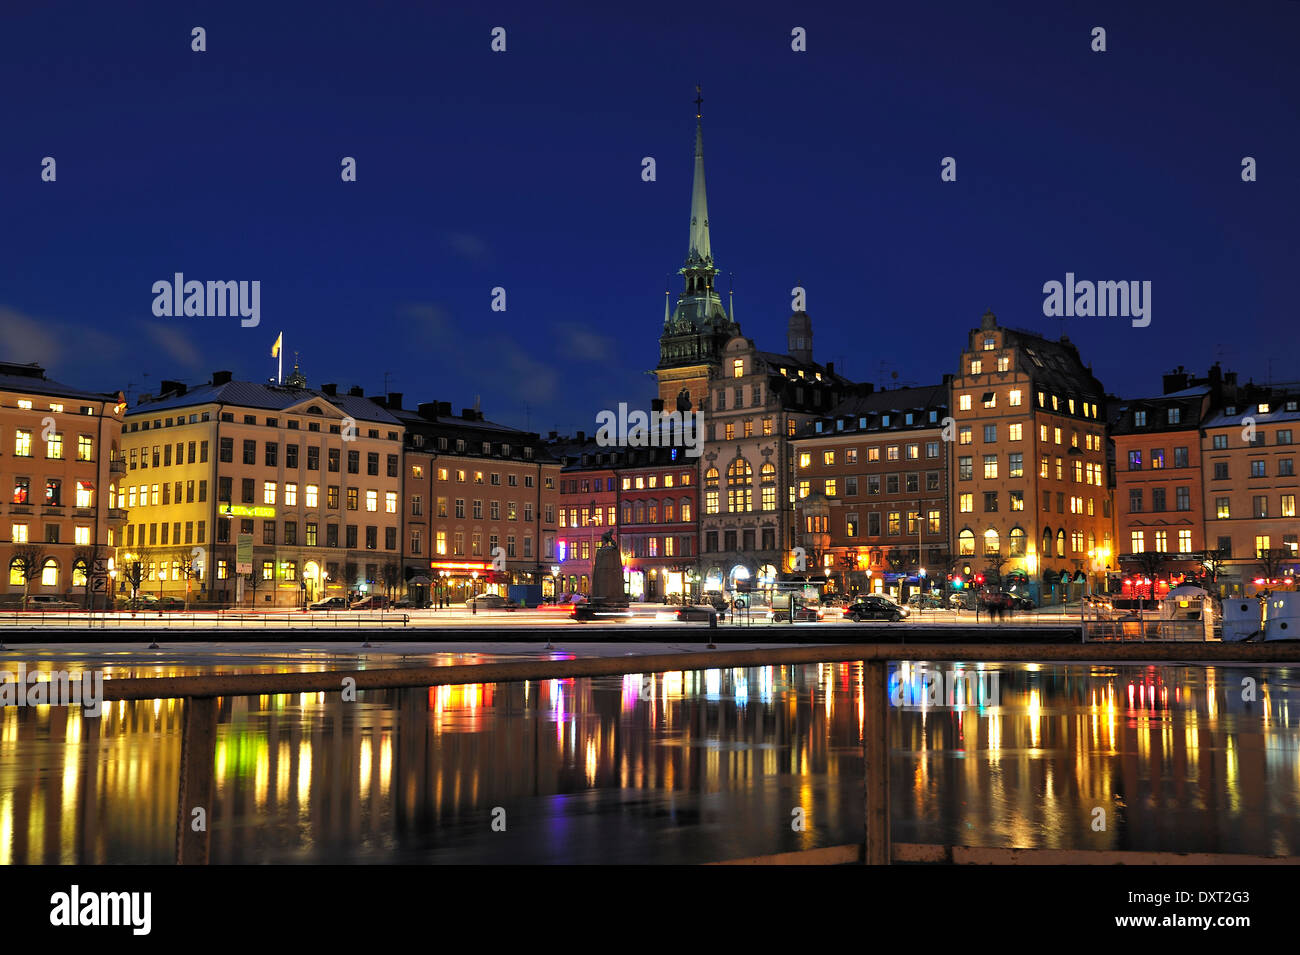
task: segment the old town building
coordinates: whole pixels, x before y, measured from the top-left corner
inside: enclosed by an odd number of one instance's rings
[[[808,567],[818,569],[841,593],[884,592],[901,599],[928,582],[940,587],[952,566],[949,548],[948,442],[942,440],[943,423],[948,415],[950,379],[937,385],[880,391],[863,384],[826,414],[804,426],[792,443],[796,467],[797,499],[796,546],[803,547]]]
[[[1124,572],[1118,591],[1135,596],[1155,596],[1182,577],[1198,577],[1203,575],[1205,550],[1216,545],[1206,540],[1202,459],[1200,430],[1219,398],[1222,378],[1216,365],[1206,380],[1194,380],[1181,368],[1165,376],[1162,395],[1124,401],[1112,408],[1111,432],[1115,453],[1115,481],[1116,545],[1119,569]],[[1157,574],[1153,585],[1142,584],[1147,573]]]
[[[120,543],[119,566],[140,565],[140,589],[158,596],[259,607],[294,607],[325,596],[394,592],[401,581],[400,553],[402,423],[355,388],[344,394],[331,384],[310,390],[296,368],[282,385],[235,381],[230,372],[215,372],[210,382],[191,389],[178,382],[163,382],[158,396],[143,396],[127,414],[121,439],[128,470],[118,483],[118,504],[130,514]]]
[[[57,596],[79,606],[108,606],[114,550],[127,515],[116,507],[115,494],[122,470],[119,451],[125,402],[121,393],[93,393],[51,380],[40,365],[0,361],[0,478],[6,491],[4,535],[0,539],[0,559],[8,572],[4,603],[19,606],[26,595]]]
[[[1103,589],[1108,571],[1116,569],[1111,495],[1107,470],[1107,422],[1103,389],[1067,338],[1052,342],[1040,335],[999,325],[992,312],[985,312],[980,327],[971,331],[951,386],[952,448],[949,460],[953,504],[951,544],[956,557],[969,563],[972,571],[1027,588],[1036,599],[1057,600]]]
[[[496,593],[532,604],[554,594],[559,465],[537,435],[492,422],[477,408],[467,408],[454,415],[450,402],[421,403],[413,410],[403,408],[400,393],[373,399],[405,426],[404,499],[403,575],[415,603],[464,601],[474,593]]]
[[[1300,386],[1284,387],[1244,386],[1225,395],[1222,406],[1204,422],[1201,431],[1206,539],[1222,561],[1218,583],[1222,593],[1249,594],[1272,585],[1269,581],[1294,576],[1300,569],[1300,526],[1295,505],[1300,494],[1300,480],[1296,473],[1296,436],[1300,431]]]

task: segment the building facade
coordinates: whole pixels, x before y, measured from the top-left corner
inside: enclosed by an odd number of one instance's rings
[[[176,382],[164,382],[159,396],[144,396],[126,415],[121,441],[128,468],[118,485],[118,502],[131,515],[120,545],[119,564],[139,564],[140,589],[160,597],[257,608],[296,607],[323,597],[395,592],[401,580],[402,423],[355,388],[342,395],[333,384],[312,391],[296,370],[282,385],[235,381],[229,372],[216,372],[209,383],[192,389]]]
[[[126,516],[114,500],[123,468],[119,455],[125,401],[121,393],[93,393],[50,380],[40,365],[0,361],[0,478],[8,492],[4,533],[0,541],[0,559],[8,570],[4,604],[20,607],[28,595],[53,595],[81,606],[109,607],[114,551]]]
[[[984,314],[980,328],[971,331],[951,387],[952,441],[950,479],[954,504],[951,546],[965,573],[977,573],[1028,589],[1037,601],[1054,601],[1104,589],[1107,573],[1116,569],[1112,502],[1107,464],[1108,440],[1104,391],[1067,338],[1054,342],[1033,333],[1000,326],[992,312]]]
[[[874,392],[866,385],[839,403],[830,413],[804,426],[792,443],[796,464],[798,545],[804,547],[807,564],[835,582],[833,588],[842,593],[876,592],[902,599],[918,588],[928,589],[951,570],[948,443],[942,440],[943,421],[948,417],[949,379],[939,385]]]
[[[651,602],[688,599],[699,592],[697,503],[698,473],[695,459],[685,457],[681,449],[624,449],[616,470],[618,490],[618,537],[625,568],[625,586],[631,599]]]
[[[1206,538],[1222,560],[1218,583],[1222,594],[1248,595],[1277,584],[1269,582],[1288,577],[1294,580],[1300,569],[1300,526],[1295,505],[1300,494],[1300,480],[1296,474],[1296,436],[1300,431],[1300,387],[1287,388],[1246,389],[1226,397],[1222,407],[1206,420],[1201,431]]]
[[[510,596],[510,587],[524,587],[523,598],[531,602],[554,595],[559,462],[552,458],[538,435],[488,421],[478,408],[463,409],[456,416],[448,402],[421,403],[415,410],[401,408],[401,395],[391,393],[384,399],[373,399],[403,424],[405,437],[403,566],[405,578],[418,605],[434,600],[462,602],[476,592]]]

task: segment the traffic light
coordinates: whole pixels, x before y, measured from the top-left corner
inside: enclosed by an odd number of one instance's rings
[[[984,576],[981,574],[976,574],[975,579],[975,584],[979,585],[983,584],[984,580]]]

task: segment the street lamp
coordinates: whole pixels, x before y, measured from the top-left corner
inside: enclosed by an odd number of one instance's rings
[[[478,571],[473,571],[471,575],[473,580],[471,601],[472,614],[476,615],[477,611],[477,603],[476,599],[477,593],[477,585]]]

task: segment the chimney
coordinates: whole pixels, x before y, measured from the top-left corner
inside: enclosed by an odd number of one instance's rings
[[[584,431],[576,431],[576,442],[580,444],[585,443],[586,436]]]
[[[827,377],[834,377],[834,363],[835,362],[831,361],[826,363],[826,369]]]
[[[450,417],[452,413],[451,410],[451,402],[437,402],[437,415],[440,417]]]
[[[364,397],[364,391],[362,387],[358,386],[354,386],[349,389],[348,394],[349,396],[358,397]]]
[[[462,408],[460,416],[463,419],[467,421],[471,421],[475,420],[475,410],[472,408]]]
[[[336,396],[337,392],[337,383],[327,383],[321,385],[321,391],[324,395],[331,396]]]
[[[417,413],[421,418],[432,419],[438,417],[438,402],[424,402],[417,405]]]
[[[391,410],[402,410],[402,393],[394,393],[390,392],[387,396],[387,408]]]
[[[1175,392],[1184,390],[1190,386],[1190,376],[1186,371],[1183,366],[1179,366],[1174,371],[1163,376],[1163,394],[1167,395]]]
[[[232,380],[232,373],[229,371],[215,371],[212,377],[212,385],[218,386],[230,383]]]
[[[163,380],[160,384],[160,395],[172,394],[179,395],[177,396],[186,394],[187,389],[185,385],[177,381]]]

